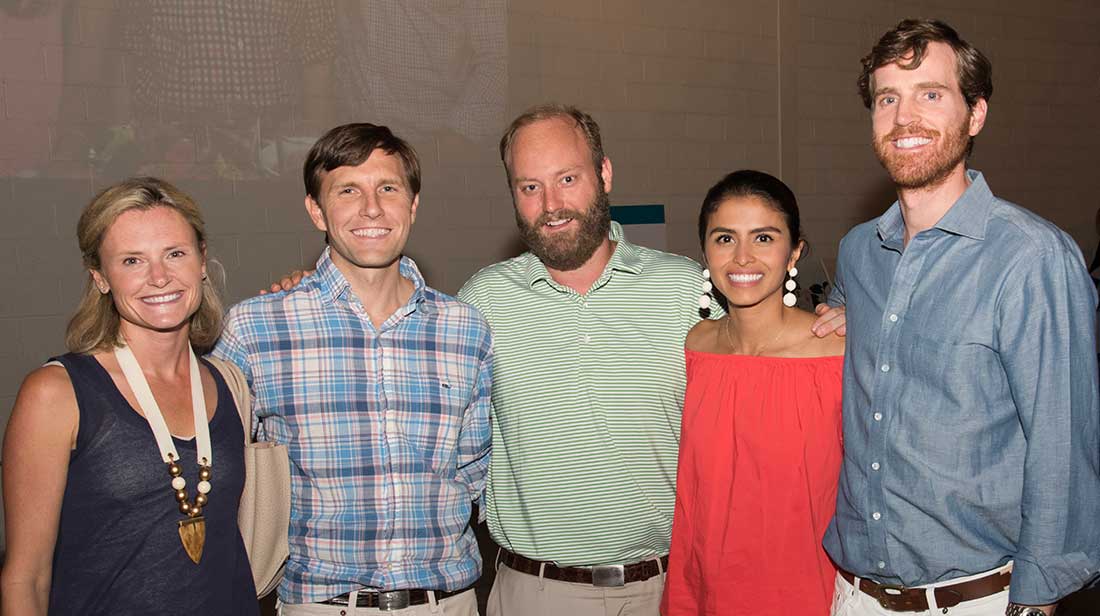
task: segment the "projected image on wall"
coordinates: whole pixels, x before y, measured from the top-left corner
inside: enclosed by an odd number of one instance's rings
[[[298,173],[307,149],[324,130],[341,121],[366,121],[388,125],[408,136],[453,133],[476,142],[494,138],[502,125],[507,84],[505,0],[439,0],[409,3],[395,0],[121,0],[111,3],[82,0],[3,0],[0,6],[4,44],[0,72],[5,84],[5,145],[0,148],[0,175],[23,177],[101,177],[108,180],[138,173],[181,179],[248,180]]]

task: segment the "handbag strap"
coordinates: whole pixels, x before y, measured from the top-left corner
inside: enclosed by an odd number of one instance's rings
[[[214,356],[206,356],[207,360],[218,369],[226,383],[234,399],[244,431],[245,444],[252,443],[252,429],[251,394],[244,375],[236,365],[230,362]]]

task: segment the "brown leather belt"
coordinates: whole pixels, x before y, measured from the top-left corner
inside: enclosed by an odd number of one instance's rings
[[[377,608],[381,611],[388,611],[404,609],[410,606],[428,604],[428,590],[420,589],[408,589],[406,590],[378,591],[362,590],[358,593],[355,607],[372,608]],[[322,604],[348,606],[351,593],[346,593],[321,602]],[[474,586],[470,586],[459,590],[451,591],[434,590],[436,600],[438,601],[470,590]]]
[[[647,580],[667,571],[668,555],[631,564],[587,567],[560,567],[552,563],[529,559],[501,548],[498,554],[497,563],[506,565],[511,569],[527,574],[565,582],[587,584],[599,587],[611,587],[622,586],[629,583]]]
[[[1003,591],[1009,588],[1011,573],[1007,571],[994,573],[969,581],[939,586],[934,589],[934,594],[938,608],[950,608],[964,602],[983,598]],[[927,587],[904,587],[880,584],[865,578],[860,578],[859,590],[877,600],[884,609],[897,612],[917,612],[929,610],[926,593]],[[850,584],[854,584],[855,575],[840,569],[838,573]]]

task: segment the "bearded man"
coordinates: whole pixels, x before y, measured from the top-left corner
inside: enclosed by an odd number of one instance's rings
[[[608,194],[612,187],[612,163],[604,154],[597,123],[587,114],[572,107],[552,105],[533,108],[514,120],[499,147],[514,201],[517,224],[530,252],[481,270],[465,284],[457,296],[479,308],[494,332],[493,453],[487,497],[489,531],[501,550],[487,614],[538,616],[626,614],[657,614],[667,559],[673,509],[680,417],[685,385],[684,338],[699,318],[701,267],[690,259],[630,244],[610,218]]]
[[[884,215],[852,230],[841,243],[835,291],[829,303],[846,303],[849,333],[844,372],[844,458],[835,517],[824,544],[839,568],[832,614],[850,616],[897,614],[1050,615],[1059,599],[1095,579],[1100,565],[1100,440],[1094,317],[1098,300],[1077,246],[1067,234],[1031,212],[994,196],[981,173],[965,167],[973,140],[986,122],[992,88],[990,61],[942,21],[906,20],[885,34],[864,59],[859,85],[872,119],[875,152],[897,187],[898,200]]]

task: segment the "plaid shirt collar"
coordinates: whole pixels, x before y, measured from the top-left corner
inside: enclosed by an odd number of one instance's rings
[[[326,247],[316,263],[315,285],[324,301],[334,306],[346,306],[360,303],[352,292],[350,284],[341,271],[335,266],[330,256],[331,247]],[[426,301],[426,283],[415,262],[407,256],[401,256],[399,264],[400,274],[414,284],[414,290],[407,303],[395,312],[395,317],[401,318],[417,310],[434,310],[434,304]]]

